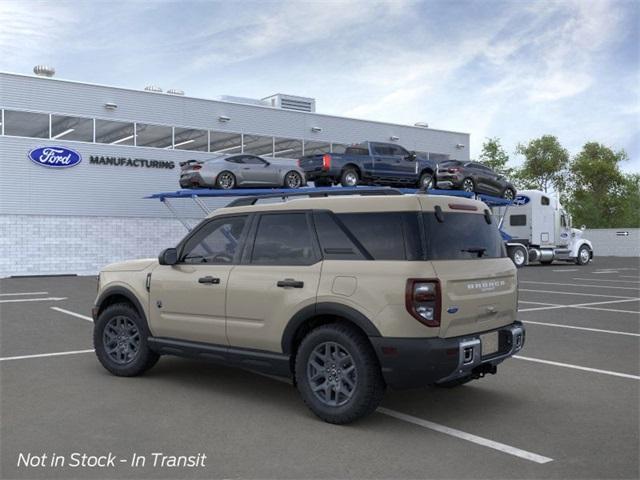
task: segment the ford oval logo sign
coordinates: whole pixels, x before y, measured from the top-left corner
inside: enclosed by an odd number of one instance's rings
[[[519,206],[526,205],[528,202],[529,204],[530,199],[528,196],[522,195],[517,195],[513,202],[514,205]]]
[[[67,168],[72,167],[78,164],[82,161],[81,155],[75,151],[64,147],[42,147],[31,150],[28,155],[30,160],[39,165],[51,168]]]

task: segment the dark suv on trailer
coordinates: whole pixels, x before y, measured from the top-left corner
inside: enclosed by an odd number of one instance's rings
[[[447,160],[438,164],[437,177],[437,188],[450,188],[502,197],[509,200],[515,199],[516,190],[512,183],[503,175],[482,164],[477,162],[452,160]]]

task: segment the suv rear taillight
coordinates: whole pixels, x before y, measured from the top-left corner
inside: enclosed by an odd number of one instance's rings
[[[300,167],[301,167],[301,159],[298,159],[297,162],[297,166]]]
[[[430,327],[440,327],[440,314],[441,298],[440,285],[438,280],[422,279],[408,279],[406,284],[405,301],[407,311],[416,319],[422,323]]]
[[[322,165],[322,169],[326,171],[328,171],[331,167],[331,161],[332,159],[330,154],[324,154],[322,158],[323,163]]]
[[[452,168],[450,168],[448,169],[448,173],[456,173],[460,171],[460,168],[456,167]]]
[[[202,165],[195,165],[191,167],[191,170],[200,170],[202,167]]]

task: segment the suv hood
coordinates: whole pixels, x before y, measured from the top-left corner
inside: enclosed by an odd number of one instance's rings
[[[144,259],[132,260],[114,263],[108,265],[102,269],[103,273],[105,271],[116,272],[123,271],[121,272],[130,271],[141,271],[157,263],[157,259],[152,258],[150,259]]]

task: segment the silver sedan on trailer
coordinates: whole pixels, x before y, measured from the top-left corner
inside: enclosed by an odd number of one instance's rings
[[[247,154],[236,154],[232,155],[220,155],[210,159],[201,161],[195,160],[180,163],[181,170],[180,183],[180,188],[208,188],[231,189],[241,187],[274,187],[297,188],[306,185],[306,181],[304,171],[298,167],[297,162],[292,159],[271,159],[267,160],[259,156]]]

